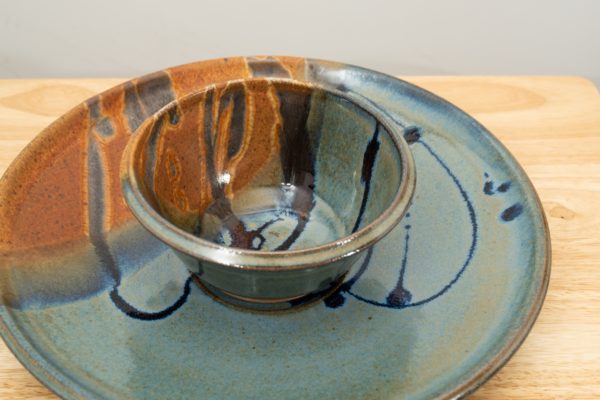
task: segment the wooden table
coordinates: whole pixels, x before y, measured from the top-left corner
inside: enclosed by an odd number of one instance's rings
[[[509,363],[474,395],[474,399],[509,399],[600,398],[600,96],[595,86],[585,79],[574,77],[409,77],[408,80],[438,94],[462,108],[484,124],[511,150],[530,176],[542,200],[550,225],[553,249],[552,277],[544,308],[528,339]],[[4,171],[19,152],[37,133],[70,108],[87,98],[122,81],[118,79],[86,79],[48,80],[0,80],[0,172]],[[0,340],[0,399],[36,399],[56,398],[21,366]]]

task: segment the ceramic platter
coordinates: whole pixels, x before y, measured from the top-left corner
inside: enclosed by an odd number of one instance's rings
[[[550,274],[549,235],[538,197],[525,173],[509,153],[485,128],[454,106],[424,90],[390,76],[351,66],[307,58],[225,58],[176,67],[126,82],[79,105],[43,131],[13,163],[0,182],[0,334],[19,360],[43,383],[64,398],[203,399],[411,398],[459,398],[475,390],[507,361],[527,335],[541,307]],[[300,311],[275,314],[251,313],[228,307],[208,297],[192,282],[184,265],[161,243],[146,233],[128,211],[119,190],[118,171],[121,152],[132,132],[148,116],[172,100],[213,83],[253,76],[302,79],[361,96],[402,126],[417,163],[417,185],[412,207],[394,231],[360,259],[343,284],[332,296]]]

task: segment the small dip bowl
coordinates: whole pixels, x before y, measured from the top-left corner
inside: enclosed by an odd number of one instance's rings
[[[218,86],[214,85],[168,104],[141,125],[126,148],[122,161],[121,176],[124,197],[130,209],[144,227],[174,250],[186,264],[202,288],[224,301],[245,307],[262,310],[286,309],[324,296],[338,286],[361,252],[385,236],[402,218],[410,202],[415,187],[415,169],[411,153],[400,128],[378,110],[356,96],[299,81],[262,78],[232,81]]]

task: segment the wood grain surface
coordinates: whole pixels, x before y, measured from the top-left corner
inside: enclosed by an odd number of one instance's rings
[[[600,95],[592,82],[576,77],[406,77],[412,82],[438,94],[462,108],[488,127],[510,150],[529,174],[542,200],[549,222],[552,239],[553,261],[550,285],[545,304],[538,320],[527,340],[510,362],[494,377],[471,397],[475,399],[569,399],[600,398]],[[37,133],[70,108],[89,97],[122,81],[118,79],[71,79],[67,80],[0,80],[0,174]],[[50,399],[56,397],[24,369],[0,340],[0,399]]]

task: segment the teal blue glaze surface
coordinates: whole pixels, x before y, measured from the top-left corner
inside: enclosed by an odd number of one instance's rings
[[[540,203],[527,177],[506,149],[473,119],[437,97],[400,80],[363,69],[311,60],[306,68],[307,79],[357,94],[372,102],[404,128],[414,156],[418,177],[413,203],[401,223],[371,251],[363,253],[336,294],[299,312],[279,314],[254,314],[227,307],[211,299],[193,284],[183,304],[166,317],[154,320],[137,320],[116,307],[109,295],[110,279],[85,293],[47,300],[31,292],[0,306],[1,334],[20,360],[49,387],[65,398],[232,398],[284,398],[405,399],[452,398],[472,392],[507,361],[527,335],[541,307],[549,276],[549,238]],[[182,298],[190,275],[181,261],[165,246],[133,221],[108,235],[108,243],[113,250],[122,275],[119,293],[133,308],[145,312],[161,312]],[[81,258],[81,269],[96,262],[92,254]]]

